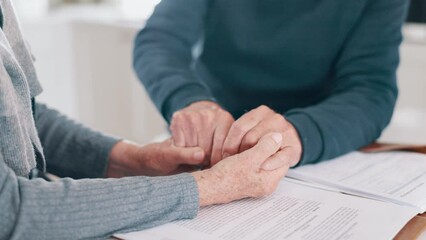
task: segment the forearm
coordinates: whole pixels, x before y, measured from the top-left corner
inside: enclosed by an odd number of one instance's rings
[[[159,3],[150,19],[148,20],[146,25],[137,36],[135,41],[134,58],[134,68],[139,78],[142,82],[159,110],[168,121],[173,113],[173,112],[186,106],[193,102],[203,100],[212,100],[212,97],[208,90],[201,84],[191,69],[191,65],[193,61],[192,52],[192,47],[202,38],[203,25],[207,14],[208,0],[166,0]]]
[[[379,137],[382,131],[390,121],[392,114],[396,98],[396,94],[388,94],[378,95],[372,88],[371,92],[361,93],[356,92],[343,96],[330,98],[318,105],[302,109],[296,109],[286,113],[286,117],[298,131],[303,147],[303,152],[302,159],[299,164],[303,165],[333,158],[362,147],[369,144]],[[370,96],[377,95],[372,99],[368,99],[364,96]]]
[[[301,164],[309,163],[332,158],[357,149],[372,142],[379,137],[382,131],[390,121],[398,93],[396,81],[396,71],[399,61],[399,46],[402,40],[401,28],[405,19],[408,2],[404,0],[376,0],[370,2],[364,9],[362,16],[343,47],[341,53],[334,66],[332,80],[329,87],[330,95],[319,104],[303,109],[297,109],[286,113],[287,117],[299,131],[304,147],[303,159]]]
[[[17,177],[3,165],[0,169],[0,202],[4,211],[0,211],[0,239],[57,239],[59,235],[61,239],[104,239],[115,233],[140,230],[152,227],[175,220],[194,217],[198,210],[198,197],[197,186],[192,176],[185,174],[175,176],[150,178],[146,177],[137,177],[117,179],[92,179],[80,180],[64,179],[58,182],[46,182],[42,180],[29,180]]]
[[[54,110],[52,110],[41,104],[36,104],[36,126],[43,146],[47,164],[47,170],[52,173],[62,177],[83,178],[89,178],[104,177],[108,162],[109,155],[112,148],[117,142],[117,139],[101,134],[71,120]]]

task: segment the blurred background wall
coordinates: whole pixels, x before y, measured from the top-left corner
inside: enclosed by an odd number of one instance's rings
[[[82,0],[78,1],[40,0],[13,0],[20,19],[24,34],[36,58],[36,67],[45,92],[37,99],[94,128],[141,143],[145,143],[162,133],[166,132],[166,125],[162,118],[157,112],[142,86],[137,79],[132,68],[132,48],[135,35],[139,29],[143,27],[145,21],[152,12],[158,0],[116,0],[102,1]]]
[[[36,66],[45,91],[37,100],[45,102],[92,127],[142,143],[146,143],[158,135],[166,132],[166,124],[156,110],[132,70],[132,51],[134,37],[138,30],[143,27],[145,20],[149,17],[159,0],[13,0],[20,17],[24,34],[30,44],[37,59]],[[416,22],[408,24],[404,27],[404,42],[401,48],[401,65],[398,72],[400,89],[400,94],[395,115],[391,127],[386,130],[382,138],[385,141],[411,142],[416,141],[426,142],[426,132],[419,134],[418,126],[424,129],[423,124],[426,120],[426,25],[422,23],[426,17],[425,0],[414,0],[409,20]]]

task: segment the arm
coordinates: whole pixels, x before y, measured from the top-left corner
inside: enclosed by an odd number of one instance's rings
[[[193,61],[192,48],[201,38],[205,21],[207,17],[210,0],[163,0],[158,6],[144,28],[138,35],[136,39],[134,53],[134,68],[157,107],[167,121],[171,122],[171,130],[173,139],[177,146],[184,147],[201,147],[205,153],[204,165],[209,165],[211,161],[216,162],[220,160],[223,143],[227,133],[234,120],[232,115],[219,106],[209,91],[196,77],[191,69],[191,65]]]
[[[335,157],[366,145],[378,138],[381,132],[390,121],[397,96],[396,71],[399,61],[398,48],[401,42],[401,28],[405,18],[408,1],[402,0],[371,0],[365,8],[363,15],[357,23],[342,50],[335,67],[334,77],[335,81],[330,97],[317,105],[302,109],[291,110],[285,114],[287,118],[297,129],[303,145],[303,155],[301,165]]]
[[[176,111],[194,102],[204,100],[213,100],[213,98],[207,89],[198,80],[190,68],[193,60],[192,53],[192,48],[201,37],[205,20],[210,0],[164,0],[159,3],[151,17],[144,28],[138,35],[135,41],[134,58],[134,67],[139,78],[142,82],[159,110],[168,121],[170,121],[172,114]]]
[[[29,180],[21,177],[17,177],[11,169],[6,166],[0,151],[0,204],[3,209],[0,213],[0,239],[59,239],[104,239],[114,233],[133,231],[152,227],[178,219],[195,217],[199,206],[225,203],[247,197],[258,197],[271,194],[287,171],[288,165],[274,171],[261,171],[260,167],[266,159],[274,157],[281,144],[282,138],[280,134],[272,134],[262,138],[256,146],[247,151],[224,160],[211,169],[195,173],[164,177],[151,178],[147,177],[136,177],[116,179],[90,179],[80,180],[64,179],[58,182],[47,182],[41,179]]]
[[[31,180],[16,176],[12,170],[5,165],[0,151],[0,204],[3,209],[0,213],[0,239],[104,239],[113,233],[144,229],[178,219],[194,217],[198,210],[198,198],[197,185],[192,176],[188,174],[157,178],[139,177],[116,179],[94,179],[80,180],[64,179],[58,182],[47,182],[41,179]]]
[[[372,0],[365,8],[364,12],[345,44],[337,61],[335,68],[333,88],[329,98],[318,104],[307,108],[290,110],[283,116],[266,107],[262,106],[247,113],[233,123],[225,140],[223,150],[223,157],[241,152],[251,147],[264,135],[272,131],[280,132],[284,138],[282,150],[277,153],[278,158],[265,164],[263,169],[272,170],[288,162],[292,166],[299,164],[306,164],[332,158],[354,150],[370,143],[379,136],[381,132],[390,120],[397,95],[396,77],[395,73],[398,63],[398,48],[401,41],[401,26],[405,18],[407,3],[403,0]]]
[[[58,112],[47,107],[41,104],[36,104],[36,115],[35,120],[38,133],[44,149],[44,153],[47,161],[47,171],[62,177],[71,177],[76,179],[81,178],[95,178],[104,177],[108,163],[109,153],[118,140],[116,139],[91,130],[69,119]]]

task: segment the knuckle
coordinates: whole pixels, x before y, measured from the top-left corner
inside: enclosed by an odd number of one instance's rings
[[[274,113],[273,118],[275,121],[279,121],[280,122],[285,123],[287,122],[282,115],[278,113]]]
[[[208,123],[213,123],[213,121],[215,117],[215,113],[210,110],[209,110],[207,111],[206,111],[201,114],[202,116],[203,122]]]
[[[262,106],[259,106],[256,110],[263,114],[264,114],[268,113],[273,112],[269,107],[265,105],[260,105]]]
[[[172,116],[172,119],[181,119],[183,115],[184,114],[182,110],[180,111],[175,112]]]
[[[266,105],[262,105],[260,106],[256,109],[263,111],[265,111],[269,109]]]
[[[233,117],[229,112],[222,110],[222,114],[226,120],[231,121],[235,120],[233,118]]]
[[[193,124],[197,124],[199,122],[199,118],[200,118],[198,114],[192,113],[193,114],[189,114],[185,117],[189,120],[189,122]]]
[[[232,127],[231,131],[237,134],[241,134],[245,132],[246,132],[246,128],[245,125],[240,122],[236,122],[232,125],[231,129]]]

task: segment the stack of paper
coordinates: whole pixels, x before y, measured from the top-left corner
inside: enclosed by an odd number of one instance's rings
[[[330,161],[323,162],[319,164],[307,165],[296,169],[290,170],[288,176],[294,178],[336,188],[343,192],[375,199],[392,202],[397,204],[410,206],[416,208],[419,214],[426,211],[426,155],[415,153],[400,152],[366,153],[354,152]]]
[[[392,239],[405,224],[415,215],[425,211],[426,203],[426,156],[413,153],[388,153],[368,154],[355,152],[334,160],[318,164],[301,167],[290,171],[289,176],[303,181],[286,178],[280,184],[276,192],[269,197],[258,199],[247,199],[227,204],[202,208],[195,219],[179,221],[143,231],[124,234],[118,234],[114,237],[127,240],[140,239],[159,239],[164,240],[187,239],[213,239],[233,240],[240,239],[257,240],[280,239],[322,239],[326,240],[339,239]]]

